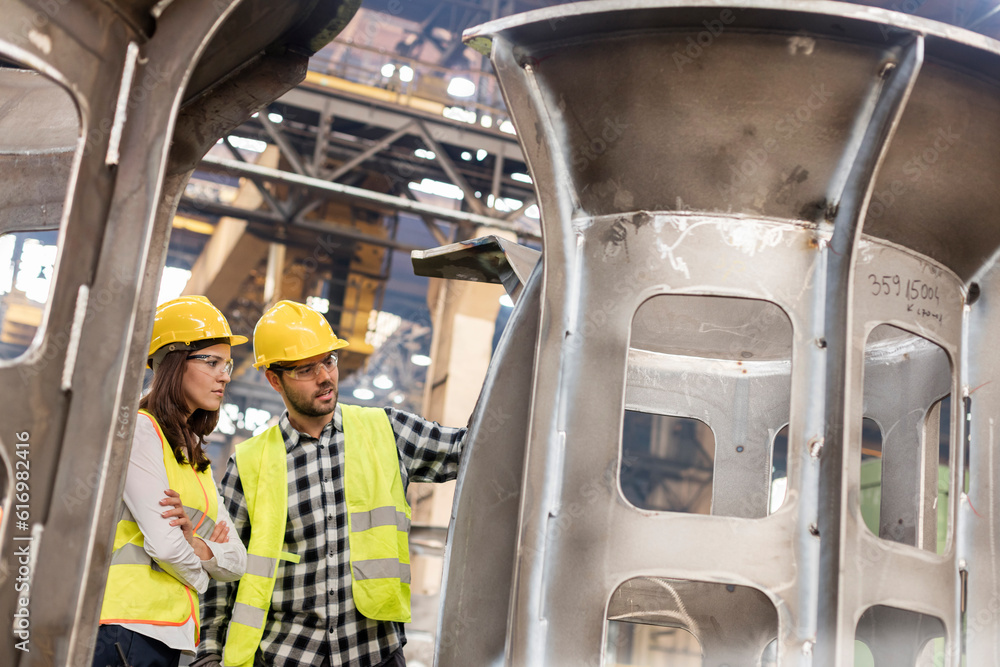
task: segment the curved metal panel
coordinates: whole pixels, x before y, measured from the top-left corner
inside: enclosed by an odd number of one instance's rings
[[[994,117],[1000,104],[1000,43],[959,28],[877,8],[828,2],[683,2],[631,0],[564,5],[503,19],[466,32],[466,42],[491,56],[518,131],[542,209],[544,270],[504,662],[507,666],[599,664],[609,599],[622,583],[641,576],[746,586],[766,595],[777,611],[777,658],[780,665],[849,665],[855,634],[880,642],[879,655],[898,661],[918,651],[888,651],[893,642],[926,640],[914,624],[927,623],[947,638],[947,665],[960,664],[963,588],[977,584],[993,590],[1000,579],[982,540],[999,526],[993,516],[965,512],[962,495],[965,419],[981,440],[969,443],[970,458],[985,467],[970,471],[980,502],[994,502],[991,427],[961,406],[973,376],[987,388],[1000,370],[982,328],[991,318],[971,280],[992,280],[1000,239],[991,218],[999,191],[987,184],[1000,175]],[[761,434],[778,430],[788,414],[788,496],[773,515],[737,500],[767,497],[761,464],[740,472],[727,448],[713,463],[724,484],[717,517],[642,511],[625,502],[617,486],[623,410],[630,407],[711,420],[719,442],[759,454]],[[877,537],[862,524],[858,500],[862,418],[873,416],[902,430],[886,440],[884,518],[903,522]],[[713,295],[770,301],[786,313],[790,324],[742,327],[752,307],[709,305]],[[937,509],[935,464],[949,468],[946,549],[929,549],[929,518]],[[776,365],[773,380],[745,384],[762,394],[757,401],[734,377],[734,350]],[[684,312],[635,313],[654,295],[700,295]],[[995,613],[964,645],[972,656],[997,651]],[[936,401],[951,396],[948,458],[938,461]],[[767,636],[763,617],[732,620]],[[760,646],[730,659],[756,665]],[[973,359],[964,348],[969,339],[983,355]],[[777,395],[790,386],[786,411]]]
[[[280,4],[251,0],[139,2],[0,0],[0,55],[35,70],[66,89],[80,116],[76,135],[65,118],[34,113],[27,130],[14,132],[26,152],[20,158],[0,158],[0,169],[46,162],[35,138],[57,143],[75,162],[59,157],[45,179],[37,168],[20,174],[34,187],[18,190],[20,200],[4,197],[4,205],[20,202],[11,226],[61,227],[54,282],[36,343],[18,361],[1,364],[0,456],[8,467],[0,486],[5,508],[0,553],[0,607],[8,619],[30,615],[21,646],[12,641],[0,648],[0,665],[89,665],[140,387],[159,274],[163,264],[174,209],[195,161],[217,138],[303,78],[307,53],[351,17],[358,3],[308,0]],[[30,453],[30,499],[20,499],[13,466]],[[0,109],[32,113],[31,95],[14,96],[5,85]],[[68,174],[58,193],[50,185],[60,173]],[[174,137],[184,150],[170,156]],[[0,77],[15,76],[5,65]]]

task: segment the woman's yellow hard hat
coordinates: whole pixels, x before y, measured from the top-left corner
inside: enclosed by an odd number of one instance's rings
[[[225,339],[231,345],[238,345],[248,341],[247,337],[233,334],[224,315],[205,296],[183,296],[161,304],[156,310],[151,341],[147,359],[152,360],[155,356],[161,358],[171,351],[179,349],[191,349],[191,345],[203,340]]]

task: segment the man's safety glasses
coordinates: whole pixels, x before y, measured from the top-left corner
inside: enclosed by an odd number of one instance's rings
[[[272,364],[269,368],[271,370],[284,373],[289,377],[296,380],[311,380],[317,377],[321,368],[325,370],[330,374],[337,368],[338,358],[335,353],[331,353],[330,355],[316,363],[287,367]]]

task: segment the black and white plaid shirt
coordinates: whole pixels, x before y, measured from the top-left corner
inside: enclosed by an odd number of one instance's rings
[[[344,436],[340,406],[318,440],[293,429],[285,412],[278,422],[286,445],[288,469],[288,514],[283,550],[300,556],[299,564],[279,560],[277,578],[260,646],[265,665],[276,667],[318,666],[328,655],[332,665],[367,667],[379,664],[405,643],[403,624],[370,620],[359,613],[353,601],[343,474]],[[404,489],[409,482],[443,482],[456,478],[466,428],[446,428],[406,412],[385,408],[397,440]],[[235,598],[236,584],[212,581],[202,600],[202,638],[198,654],[221,653]],[[234,457],[230,457],[221,492],[238,535],[248,545],[251,532],[245,498]]]

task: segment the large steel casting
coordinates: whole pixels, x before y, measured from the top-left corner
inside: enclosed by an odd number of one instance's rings
[[[633,0],[562,5],[503,19],[466,32],[466,42],[492,59],[538,192],[543,224],[543,251],[494,358],[459,487],[448,544],[438,665],[600,665],[614,650],[613,624],[622,621],[685,629],[697,639],[705,665],[851,665],[861,643],[880,665],[995,664],[1000,647],[997,473],[994,439],[1000,360],[989,335],[998,325],[991,303],[998,283],[1000,139],[1000,44],[980,35],[892,11],[831,2],[680,2]],[[664,435],[636,455],[634,423],[661,414],[715,436],[707,465],[697,466]],[[710,484],[710,509],[644,500],[633,491],[651,476],[672,484]],[[658,461],[656,447],[675,447]]]

